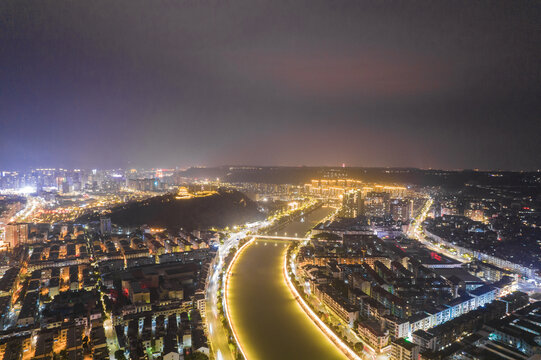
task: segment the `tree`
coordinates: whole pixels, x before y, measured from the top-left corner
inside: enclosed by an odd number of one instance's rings
[[[364,344],[361,342],[357,342],[354,346],[355,351],[360,352],[364,349]]]
[[[200,352],[193,352],[192,354],[186,355],[185,360],[207,360],[209,359],[208,356]]]
[[[84,336],[82,342],[83,348],[85,352],[85,353],[89,354],[91,351],[89,350],[91,350],[89,346],[89,340],[88,336]]]
[[[105,308],[107,312],[111,312],[112,308],[112,302],[110,298],[106,295],[104,295],[103,298],[103,302],[105,306]]]
[[[116,359],[121,360],[126,360],[124,353],[122,350],[116,350],[114,354]]]
[[[53,354],[53,359],[56,360],[68,360],[69,358],[67,350],[63,350],[58,353]]]

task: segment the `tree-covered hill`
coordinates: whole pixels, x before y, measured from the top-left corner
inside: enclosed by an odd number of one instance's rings
[[[189,230],[197,228],[222,227],[231,226],[261,219],[263,215],[258,211],[257,204],[240,192],[232,190],[220,189],[217,194],[205,197],[197,197],[190,199],[176,199],[174,194],[162,195],[137,202],[129,203],[113,208],[110,215],[112,223],[122,226],[139,226],[145,224],[155,227],[182,228]],[[94,214],[81,217],[77,222],[85,222],[99,219],[99,215]]]

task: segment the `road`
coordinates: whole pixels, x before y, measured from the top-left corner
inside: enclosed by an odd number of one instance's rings
[[[114,355],[117,350],[119,350],[119,346],[116,334],[116,332],[112,324],[112,321],[110,317],[105,320],[103,325],[105,334],[110,357],[111,360],[115,360],[116,359],[115,355]]]
[[[28,196],[26,197],[27,201],[25,207],[22,209],[10,219],[10,222],[23,222],[32,221],[34,213],[44,207],[46,203],[44,199],[40,197]]]
[[[426,218],[433,202],[430,198],[425,204],[420,213],[413,221],[407,233],[408,237],[412,238],[422,243],[426,247],[431,250],[441,253],[448,257],[463,263],[468,261],[466,259],[458,256],[454,253],[433,243],[427,239],[423,232],[422,225]]]
[[[224,259],[229,254],[230,250],[238,246],[239,240],[245,238],[249,232],[255,232],[261,228],[269,225],[268,221],[249,224],[241,231],[230,234],[224,242],[219,248],[217,253],[207,288],[206,317],[209,339],[216,359],[221,360],[235,360],[229,347],[227,334],[221,321],[217,305],[218,303],[218,293],[222,290],[220,286],[219,276],[222,272],[224,268]]]
[[[429,199],[423,208],[419,216],[414,221],[408,233],[408,236],[415,239],[420,242],[426,247],[430,249],[441,253],[448,257],[460,262],[463,263],[469,262],[469,259],[459,256],[455,253],[448,250],[444,247],[427,240],[422,228],[422,224],[426,218],[433,201]],[[541,293],[541,283],[536,280],[529,282],[522,279],[519,279],[516,289],[520,291],[525,292],[531,295]]]

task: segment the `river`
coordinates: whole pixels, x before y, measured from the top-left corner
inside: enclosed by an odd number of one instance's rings
[[[283,279],[282,270],[283,256],[289,242],[261,239],[254,242],[244,250],[232,269],[232,275],[229,286],[229,302],[232,321],[247,356],[248,360],[312,360],[345,359],[344,355],[328,340],[301,309],[291,294]],[[322,219],[332,212],[332,208],[320,208],[305,216],[304,222],[298,220],[287,225],[277,234],[293,236],[297,233],[301,237]]]

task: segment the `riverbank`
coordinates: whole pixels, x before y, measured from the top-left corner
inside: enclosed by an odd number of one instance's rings
[[[210,282],[211,286],[207,294],[207,300],[213,300],[208,305],[208,309],[212,309],[214,316],[213,320],[208,318],[209,332],[213,337],[212,346],[212,354],[219,360],[242,359],[246,359],[246,354],[239,339],[233,324],[229,315],[228,287],[231,274],[231,269],[245,248],[248,246],[246,242],[253,240],[254,233],[266,233],[277,228],[289,227],[293,223],[304,223],[304,218],[321,209],[321,203],[312,200],[306,202],[299,208],[292,211],[287,211],[271,216],[267,221],[268,225],[264,226],[240,233],[240,236],[229,236],[229,240],[222,245],[220,250],[225,252],[226,256],[220,257],[219,266],[216,266],[215,271],[210,277]],[[315,217],[319,218],[319,214]],[[216,333],[212,333],[213,329]]]
[[[314,323],[328,339],[334,343],[343,353],[347,357],[352,360],[362,360],[360,356],[322,320],[305,300],[299,285],[293,281],[295,281],[293,270],[294,265],[294,261],[291,256],[293,245],[290,245],[283,256],[283,265],[282,267],[284,280],[299,306],[304,312]]]
[[[346,358],[306,315],[299,307],[284,281],[282,269],[283,259],[289,242],[257,239],[241,252],[232,269],[228,289],[228,298],[230,317],[246,356],[249,360],[258,359],[264,360],[269,359],[298,360],[307,359],[342,359]],[[290,224],[282,230],[292,234],[296,233],[303,234],[335,210],[330,208],[321,208]]]

